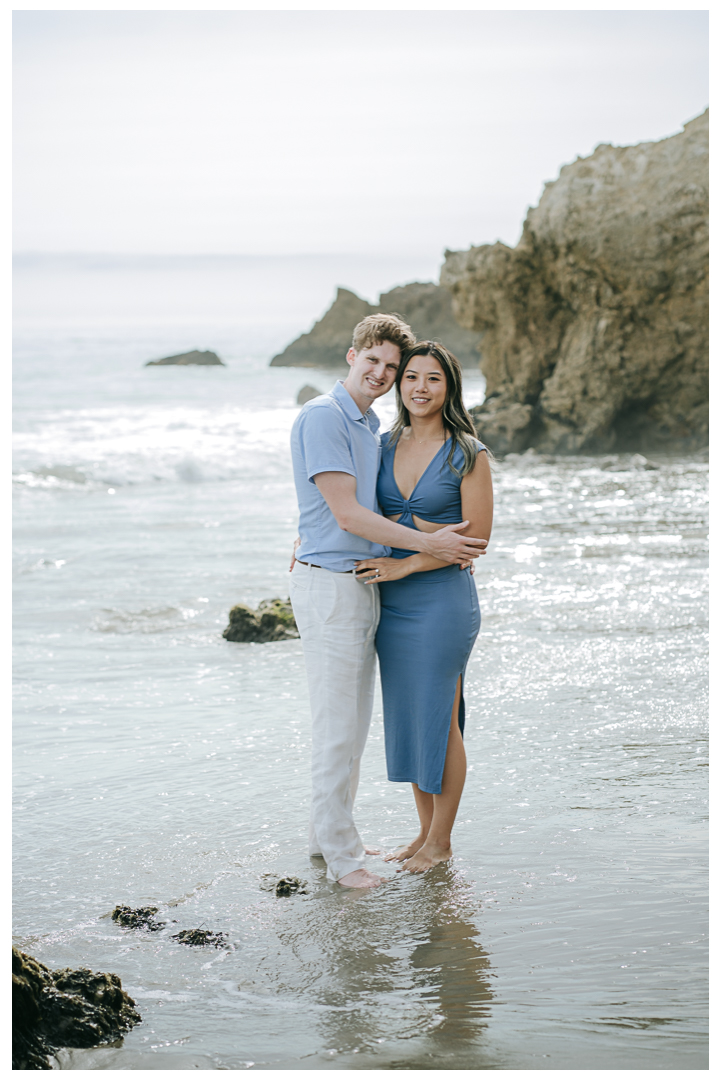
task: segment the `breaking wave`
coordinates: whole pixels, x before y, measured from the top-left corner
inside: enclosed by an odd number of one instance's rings
[[[76,490],[81,487],[113,487],[156,482],[189,484],[241,479],[250,473],[275,477],[289,469],[289,434],[297,409],[208,411],[184,408],[171,410],[102,412],[47,417],[33,430],[16,436],[14,483],[29,488]]]

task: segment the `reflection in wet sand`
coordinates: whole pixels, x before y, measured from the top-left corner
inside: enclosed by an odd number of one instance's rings
[[[311,985],[305,985],[315,1007],[320,1006],[316,1024],[325,1054],[305,1060],[305,1067],[326,1066],[334,1059],[338,1067],[421,1067],[427,1060],[450,1060],[471,1057],[477,1068],[482,1050],[479,1044],[492,995],[489,960],[478,939],[477,906],[466,883],[450,866],[441,866],[422,878],[398,877],[372,893],[334,893],[304,905],[303,926],[281,931],[278,936],[295,955],[308,975],[307,960],[314,970]]]
[[[493,997],[489,982],[489,958],[479,943],[477,928],[472,923],[438,911],[435,921],[428,927],[427,939],[417,945],[410,957],[410,963],[417,972],[417,985],[424,987],[421,998],[434,1006],[437,1022],[431,1030],[433,1044],[442,1052],[457,1048],[477,1037],[483,1025],[480,1021],[489,1014],[489,1004]]]

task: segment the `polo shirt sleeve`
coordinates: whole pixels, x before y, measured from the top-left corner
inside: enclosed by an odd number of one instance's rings
[[[322,406],[309,409],[304,417],[299,434],[302,453],[306,467],[308,480],[314,481],[316,475],[323,472],[342,472],[357,477],[356,469],[352,456],[350,442],[344,419],[338,409]]]

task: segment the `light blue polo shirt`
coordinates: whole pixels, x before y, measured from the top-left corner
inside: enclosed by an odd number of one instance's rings
[[[294,476],[300,513],[299,532],[301,543],[296,553],[297,559],[337,572],[352,570],[356,561],[389,554],[390,549],[340,529],[331,511],[313,479],[317,474],[330,471],[347,473],[355,477],[357,502],[379,514],[376,492],[376,483],[381,457],[381,447],[378,435],[379,419],[371,408],[364,416],[342,383],[338,381],[330,392],[313,399],[303,407],[292,428],[291,445]]]

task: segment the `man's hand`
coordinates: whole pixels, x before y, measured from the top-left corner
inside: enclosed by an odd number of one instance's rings
[[[424,550],[435,557],[449,563],[462,563],[484,554],[488,544],[487,540],[461,536],[458,531],[468,527],[469,522],[465,521],[460,523],[448,526],[433,533],[422,533],[425,542]]]
[[[301,541],[300,537],[297,537],[294,542],[293,546],[293,550],[292,554],[289,569],[291,573],[296,561],[295,554],[297,550],[300,545]]]

